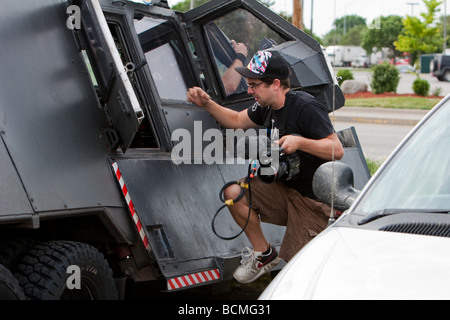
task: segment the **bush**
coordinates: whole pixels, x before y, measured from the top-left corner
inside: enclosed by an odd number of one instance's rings
[[[428,81],[424,79],[422,79],[418,77],[413,83],[413,89],[414,93],[421,96],[425,96],[425,97],[429,95],[430,85]]]
[[[373,67],[373,76],[371,85],[372,91],[376,94],[380,94],[386,92],[396,92],[397,88],[400,78],[398,69],[394,66],[393,66],[386,63],[384,64]]]
[[[373,160],[366,158],[366,162],[369,169],[370,175],[373,176],[379,168],[382,165],[383,161],[377,160]]]
[[[439,97],[441,95],[442,89],[443,88],[438,87],[434,89],[432,94],[434,95],[432,96]]]
[[[353,74],[350,70],[346,69],[340,69],[337,74],[339,86],[341,86],[344,81],[347,80],[354,80],[354,78]]]

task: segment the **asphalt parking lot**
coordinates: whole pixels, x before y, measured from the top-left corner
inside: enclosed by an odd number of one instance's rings
[[[440,96],[445,96],[450,93],[450,82],[443,82],[439,81],[436,77],[431,76],[431,74],[425,74],[423,73],[418,75],[423,79],[427,80],[430,84],[430,96],[437,88],[441,88]],[[400,73],[400,81],[397,90],[397,94],[414,94],[412,87],[414,81],[417,77],[417,75],[413,73]],[[366,83],[369,87],[369,91],[371,91],[370,84],[372,80],[372,73],[369,68],[367,71],[354,70],[350,69],[354,76],[355,80]]]
[[[427,112],[426,110],[383,109],[378,108],[369,108],[345,107],[340,110],[336,111],[336,129],[340,130],[354,125],[365,155],[369,159],[377,161],[384,161],[418,121],[424,117]],[[437,88],[441,88],[439,96],[445,96],[450,94],[450,82],[442,82],[438,80],[430,74],[419,74],[421,78],[427,80],[430,84],[430,96]],[[402,94],[414,94],[412,87],[417,75],[413,73],[401,73],[397,93]],[[372,73],[369,68],[367,71],[355,70],[350,69],[352,72],[355,80],[366,83],[371,91],[370,85],[372,78]]]

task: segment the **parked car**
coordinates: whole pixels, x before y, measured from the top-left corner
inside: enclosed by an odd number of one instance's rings
[[[328,163],[320,168],[314,178],[315,193],[323,201],[329,203],[333,200],[335,207],[345,211],[336,222],[320,234],[296,255],[280,272],[260,296],[262,300],[277,299],[450,299],[450,163],[450,95],[448,95],[409,133],[366,185],[361,192],[352,187],[352,171],[345,165],[338,163]]]
[[[369,64],[369,60],[366,55],[361,55],[363,56],[358,57],[355,61],[351,62],[351,66],[354,68],[368,68]]]
[[[430,63],[430,69],[432,76],[436,76],[439,81],[445,81],[450,82],[450,55],[448,55],[437,54],[434,58]]]
[[[416,72],[415,68],[412,65],[408,64],[398,64],[395,66],[399,71],[399,73],[405,73],[412,72]]]

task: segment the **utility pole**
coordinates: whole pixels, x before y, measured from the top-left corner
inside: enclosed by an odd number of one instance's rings
[[[293,12],[292,21],[293,25],[303,31],[304,30],[303,17],[303,7],[302,0],[293,0]]]
[[[195,0],[191,0],[190,3],[190,9],[196,8],[195,7]]]
[[[405,4],[410,5],[411,5],[412,8],[411,9],[412,13],[411,11],[411,17],[415,16],[414,15],[414,6],[419,5],[419,3],[416,3],[408,2]]]
[[[446,53],[447,45],[447,5],[446,0],[444,0],[444,17],[443,21],[444,27],[444,40],[443,51],[444,55]]]

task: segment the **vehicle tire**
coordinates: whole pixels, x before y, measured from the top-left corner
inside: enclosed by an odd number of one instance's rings
[[[25,296],[21,287],[20,286],[18,281],[6,267],[0,264],[0,300],[25,300]]]
[[[444,79],[446,82],[450,82],[450,70],[446,70],[448,71],[445,71],[444,75]]]
[[[0,239],[0,263],[12,272],[14,272],[16,267],[19,262],[23,257],[37,242],[36,240],[28,238],[17,238],[14,237],[10,238]]]
[[[110,268],[104,257],[96,248],[84,243],[69,241],[50,241],[42,243],[36,245],[26,254],[16,268],[16,276],[28,299],[45,300],[118,300],[118,294],[115,282]],[[75,267],[78,271],[73,272],[69,267]],[[74,287],[74,283],[79,283],[80,285]]]

